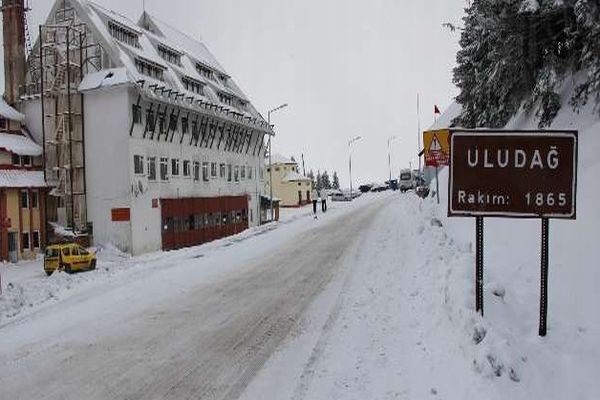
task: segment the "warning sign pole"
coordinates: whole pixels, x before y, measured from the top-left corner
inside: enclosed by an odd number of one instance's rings
[[[439,189],[439,182],[438,169],[440,168],[436,165],[435,169],[436,173],[436,192],[437,202],[438,206],[440,204]]]

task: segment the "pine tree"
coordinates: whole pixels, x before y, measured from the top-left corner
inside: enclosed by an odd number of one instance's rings
[[[320,191],[323,187],[322,176],[320,172],[320,171],[317,172],[316,181],[316,186],[315,184],[316,190]]]
[[[333,176],[333,180],[332,185],[333,189],[339,190],[340,189],[340,185],[339,178],[336,171],[334,171]]]
[[[325,170],[322,175],[321,177],[322,181],[321,187],[324,189],[331,189],[331,183],[329,175],[327,171]]]
[[[570,103],[576,109],[587,102],[593,94],[597,107],[600,101],[600,6],[597,0],[513,0],[509,1],[475,0],[466,12],[453,81],[461,91],[456,100],[463,106],[463,112],[453,123],[468,127],[503,127],[522,107],[529,112],[535,112],[541,127],[550,125],[560,109],[561,101],[558,91],[565,78],[579,71],[584,71],[586,80],[577,87]]]
[[[578,0],[574,7],[574,15],[578,26],[577,35],[574,35],[571,45],[575,47],[579,45],[581,49],[581,55],[579,69],[585,72],[587,77],[586,81],[575,88],[575,93],[571,101],[571,105],[575,108],[585,105],[593,93],[596,104],[596,108],[599,109],[600,101],[600,3],[596,0]]]

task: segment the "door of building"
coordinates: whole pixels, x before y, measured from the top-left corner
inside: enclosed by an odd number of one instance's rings
[[[17,232],[9,232],[8,235],[8,251],[9,261],[13,263],[19,262],[18,261],[18,237]]]

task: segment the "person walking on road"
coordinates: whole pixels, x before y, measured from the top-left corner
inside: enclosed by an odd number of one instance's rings
[[[325,213],[327,212],[327,193],[326,193],[323,191],[321,191],[320,196],[321,200],[321,204],[322,212]]]
[[[317,208],[318,196],[318,192],[314,189],[313,188],[311,195],[313,207],[313,213],[315,217],[316,219],[317,217]]]

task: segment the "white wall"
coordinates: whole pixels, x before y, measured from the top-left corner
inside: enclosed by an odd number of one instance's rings
[[[35,142],[43,147],[42,128],[41,99],[33,99],[21,103],[22,107],[23,114],[25,114],[25,124],[32,135]]]
[[[129,131],[128,126],[131,103],[127,86],[105,90],[99,90],[85,93],[84,97],[85,117],[85,141],[88,218],[93,224],[95,244],[102,244],[112,243],[124,251],[132,252],[130,222],[111,222],[111,208],[130,207],[131,199],[129,152]]]

